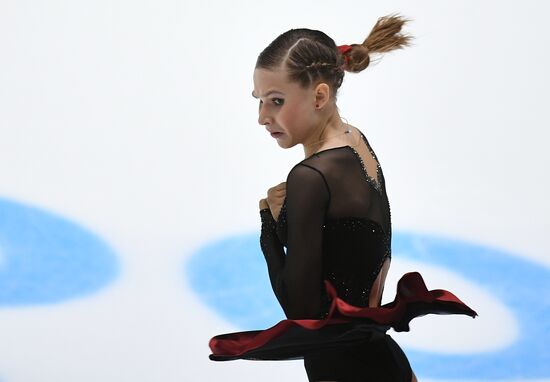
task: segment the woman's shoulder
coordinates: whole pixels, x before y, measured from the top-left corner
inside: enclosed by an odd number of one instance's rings
[[[293,166],[291,172],[300,167],[309,167],[325,175],[328,175],[335,171],[340,171],[342,167],[346,167],[353,158],[353,148],[349,145],[344,145],[342,146],[332,147],[321,150],[304,159]]]
[[[328,176],[331,174],[341,174],[344,169],[354,165],[357,159],[352,144],[356,145],[357,142],[366,141],[366,138],[363,132],[354,126],[350,126],[352,129],[352,141],[355,143],[346,144],[342,142],[338,145],[331,147],[322,148],[294,165],[288,174],[298,170],[302,167],[308,167],[315,170],[324,175]]]

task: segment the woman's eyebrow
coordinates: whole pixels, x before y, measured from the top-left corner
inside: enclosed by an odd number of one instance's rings
[[[274,90],[270,90],[272,91],[268,91],[264,96],[265,97],[267,97],[275,93],[282,95],[285,95],[282,92]],[[252,97],[257,98],[259,98],[254,92],[253,90],[252,92]]]

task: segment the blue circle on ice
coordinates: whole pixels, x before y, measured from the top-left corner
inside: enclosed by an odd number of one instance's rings
[[[441,237],[408,233],[398,233],[392,240],[392,251],[404,257],[447,268],[462,275],[484,288],[509,308],[515,315],[520,327],[520,334],[517,340],[509,346],[500,350],[469,355],[453,355],[407,350],[407,354],[414,365],[426,376],[440,378],[512,379],[521,378],[545,378],[550,376],[550,351],[548,345],[550,338],[550,272],[548,268],[501,250]],[[493,317],[494,322],[498,323],[499,317]]]
[[[251,234],[225,239],[211,243],[201,248],[192,256],[187,264],[187,273],[192,287],[201,297],[206,304],[231,322],[242,328],[265,328],[271,326],[280,319],[284,319],[284,314],[272,292],[265,263],[258,245],[258,235]]]
[[[545,378],[550,376],[550,351],[548,345],[550,341],[550,269],[504,251],[452,239],[429,235],[394,231],[392,238],[392,252],[400,257],[448,268],[484,288],[509,308],[515,315],[520,327],[520,337],[510,346],[498,350],[472,354],[447,354],[405,349],[416,374],[424,377],[448,379],[476,379],[499,380],[523,378]],[[271,289],[264,260],[258,242],[259,234],[249,234],[216,241],[201,248],[191,257],[186,265],[187,276],[192,288],[210,308],[244,330],[268,328],[285,317]],[[500,318],[494,317],[495,323]]]
[[[90,294],[105,286],[117,277],[119,270],[117,258],[111,249],[90,231],[62,217],[39,208],[0,198],[0,308],[4,306],[18,306],[55,303]]]

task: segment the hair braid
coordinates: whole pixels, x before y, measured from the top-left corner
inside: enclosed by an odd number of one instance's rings
[[[282,68],[288,73],[288,78],[304,87],[307,87],[319,81],[326,82],[333,90],[334,95],[343,82],[344,70],[352,72],[359,72],[363,70],[370,64],[370,53],[384,53],[410,45],[411,36],[400,34],[401,28],[408,20],[397,15],[389,15],[379,18],[369,34],[362,44],[351,44],[352,49],[346,53],[345,59],[338,49],[333,39],[321,31],[302,28],[298,29],[292,29],[280,35],[259,54],[256,64],[256,68],[275,70]]]

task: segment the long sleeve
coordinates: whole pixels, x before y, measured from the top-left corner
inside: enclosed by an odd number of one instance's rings
[[[267,264],[270,281],[274,293],[283,309],[284,310],[286,299],[286,294],[283,290],[281,272],[284,267],[286,255],[282,245],[277,235],[276,228],[276,223],[269,208],[260,209],[261,223],[260,246]]]
[[[306,318],[318,318],[321,308],[321,293],[323,288],[322,277],[322,235],[325,216],[330,198],[328,187],[322,174],[316,169],[301,163],[293,168],[288,176],[286,186],[287,234],[288,238],[286,255],[276,234],[275,222],[268,208],[261,211],[262,221],[262,228],[261,245],[268,267],[271,283],[275,293],[287,317],[291,319]]]

